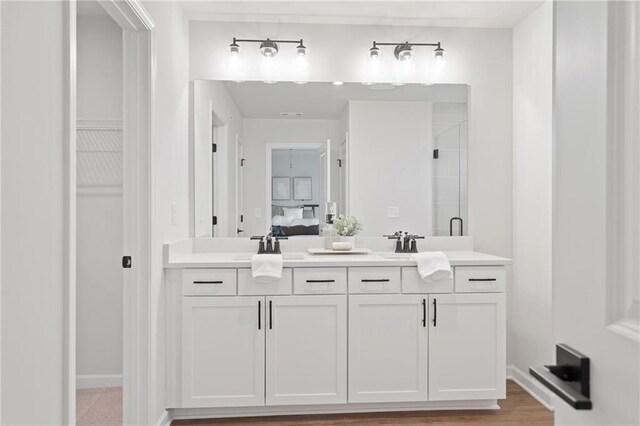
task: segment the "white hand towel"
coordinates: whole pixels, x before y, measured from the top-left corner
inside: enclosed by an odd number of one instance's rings
[[[279,254],[254,254],[251,259],[252,271],[252,276],[254,280],[265,283],[274,282],[280,280],[282,277],[283,263],[283,257]]]
[[[433,282],[443,280],[451,279],[453,276],[449,260],[443,252],[423,252],[411,255],[411,259],[416,262],[420,277],[424,280],[428,280]]]

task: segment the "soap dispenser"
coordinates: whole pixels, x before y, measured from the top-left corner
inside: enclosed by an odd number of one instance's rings
[[[337,208],[335,201],[327,203],[327,208],[326,225],[323,229],[324,244],[324,248],[328,250],[332,250],[333,246],[333,242],[338,240],[337,236],[337,232],[333,223]]]

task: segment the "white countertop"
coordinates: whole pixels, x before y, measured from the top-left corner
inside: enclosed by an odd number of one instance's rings
[[[300,252],[296,253],[284,253],[283,267],[336,267],[379,266],[415,266],[415,262],[411,261],[408,254],[382,253],[374,253],[367,255],[348,254],[332,255],[311,255],[307,253]],[[174,253],[165,264],[165,268],[251,268],[251,253],[235,253],[199,252],[197,253]],[[472,251],[445,251],[452,266],[478,266],[507,265],[513,263],[510,259]]]

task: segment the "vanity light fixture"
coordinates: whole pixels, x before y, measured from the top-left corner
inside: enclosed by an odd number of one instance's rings
[[[369,49],[369,56],[372,61],[378,61],[381,57],[381,52],[378,46],[394,46],[394,55],[398,61],[404,62],[411,60],[413,53],[413,48],[425,46],[435,47],[434,54],[436,60],[441,61],[444,57],[444,50],[441,46],[441,42],[435,43],[411,43],[407,41],[402,43],[390,43],[373,41],[373,47]]]
[[[305,56],[307,52],[306,46],[304,46],[303,39],[295,40],[271,40],[270,38],[262,39],[241,39],[234,37],[232,42],[229,46],[229,51],[232,56],[236,56],[239,55],[240,49],[239,43],[258,43],[260,44],[259,48],[262,55],[268,58],[273,58],[279,53],[279,44],[297,44],[296,51],[297,56]]]

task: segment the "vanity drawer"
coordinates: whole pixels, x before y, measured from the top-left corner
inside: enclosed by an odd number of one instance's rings
[[[237,280],[236,269],[184,269],[182,273],[182,294],[186,296],[208,296],[231,295],[236,295],[236,288]]]
[[[400,271],[400,267],[350,267],[348,270],[348,282],[349,292],[354,294],[361,293],[400,293],[401,288]]]
[[[341,268],[294,268],[294,294],[345,294],[347,289],[347,269],[343,267]]]
[[[423,280],[418,273],[417,267],[402,267],[402,293],[410,294],[415,293],[421,294],[428,293],[452,293],[454,286],[453,279],[443,280],[434,282],[427,280]]]
[[[267,283],[258,282],[253,279],[251,269],[238,269],[238,295],[287,295],[292,294],[292,268],[283,268],[282,278],[279,281]]]
[[[476,292],[506,292],[506,271],[504,267],[496,266],[478,266],[476,267],[456,267],[454,276],[455,288],[455,292],[461,293]]]

